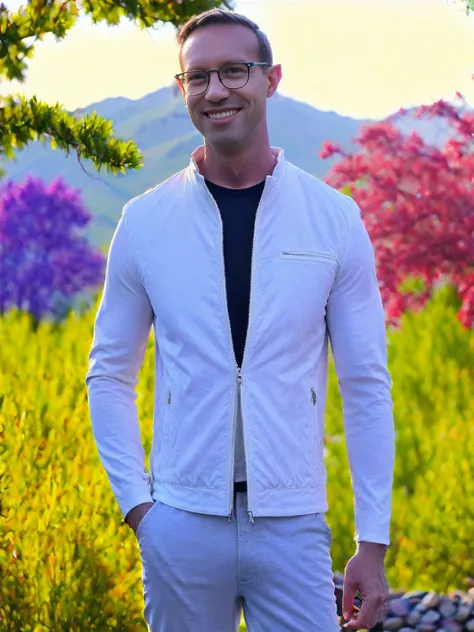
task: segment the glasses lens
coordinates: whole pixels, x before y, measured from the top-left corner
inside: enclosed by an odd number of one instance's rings
[[[230,63],[223,66],[220,70],[220,77],[222,82],[227,88],[234,89],[242,87],[246,84],[249,78],[249,70],[248,65],[236,63]]]
[[[208,80],[208,76],[206,72],[202,71],[190,71],[182,74],[181,79],[185,92],[190,95],[196,95],[201,93],[205,91],[207,87]]]

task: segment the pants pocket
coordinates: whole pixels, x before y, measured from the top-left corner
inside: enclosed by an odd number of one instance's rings
[[[321,512],[322,513],[316,513],[315,515],[321,525],[326,533],[328,540],[328,544],[330,548],[332,544],[332,532],[327,522],[325,513]]]
[[[152,506],[143,517],[139,523],[136,532],[136,536],[138,540],[142,537],[143,531],[150,519],[151,515],[155,511],[156,507],[160,504],[159,501],[154,501],[153,505]]]

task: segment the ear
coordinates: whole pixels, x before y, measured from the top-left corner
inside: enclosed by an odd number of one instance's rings
[[[273,96],[277,90],[277,89],[282,77],[282,71],[281,64],[277,64],[270,67],[267,72],[267,99]]]

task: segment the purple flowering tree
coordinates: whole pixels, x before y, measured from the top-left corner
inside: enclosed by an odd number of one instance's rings
[[[38,320],[50,316],[56,318],[64,316],[77,297],[101,283],[105,269],[105,259],[101,253],[95,250],[81,232],[92,217],[83,206],[79,191],[68,187],[61,176],[47,186],[39,179],[31,177],[21,184],[9,181],[0,188],[0,313],[14,307],[30,313]]]

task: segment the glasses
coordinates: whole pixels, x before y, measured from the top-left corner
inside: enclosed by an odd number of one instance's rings
[[[255,66],[269,66],[268,62],[231,62],[225,64],[220,68],[216,70],[195,70],[185,72],[175,75],[175,79],[179,80],[186,94],[190,96],[196,96],[205,92],[209,86],[211,73],[216,72],[220,81],[227,89],[237,89],[242,88],[248,83],[250,76],[250,69]]]

